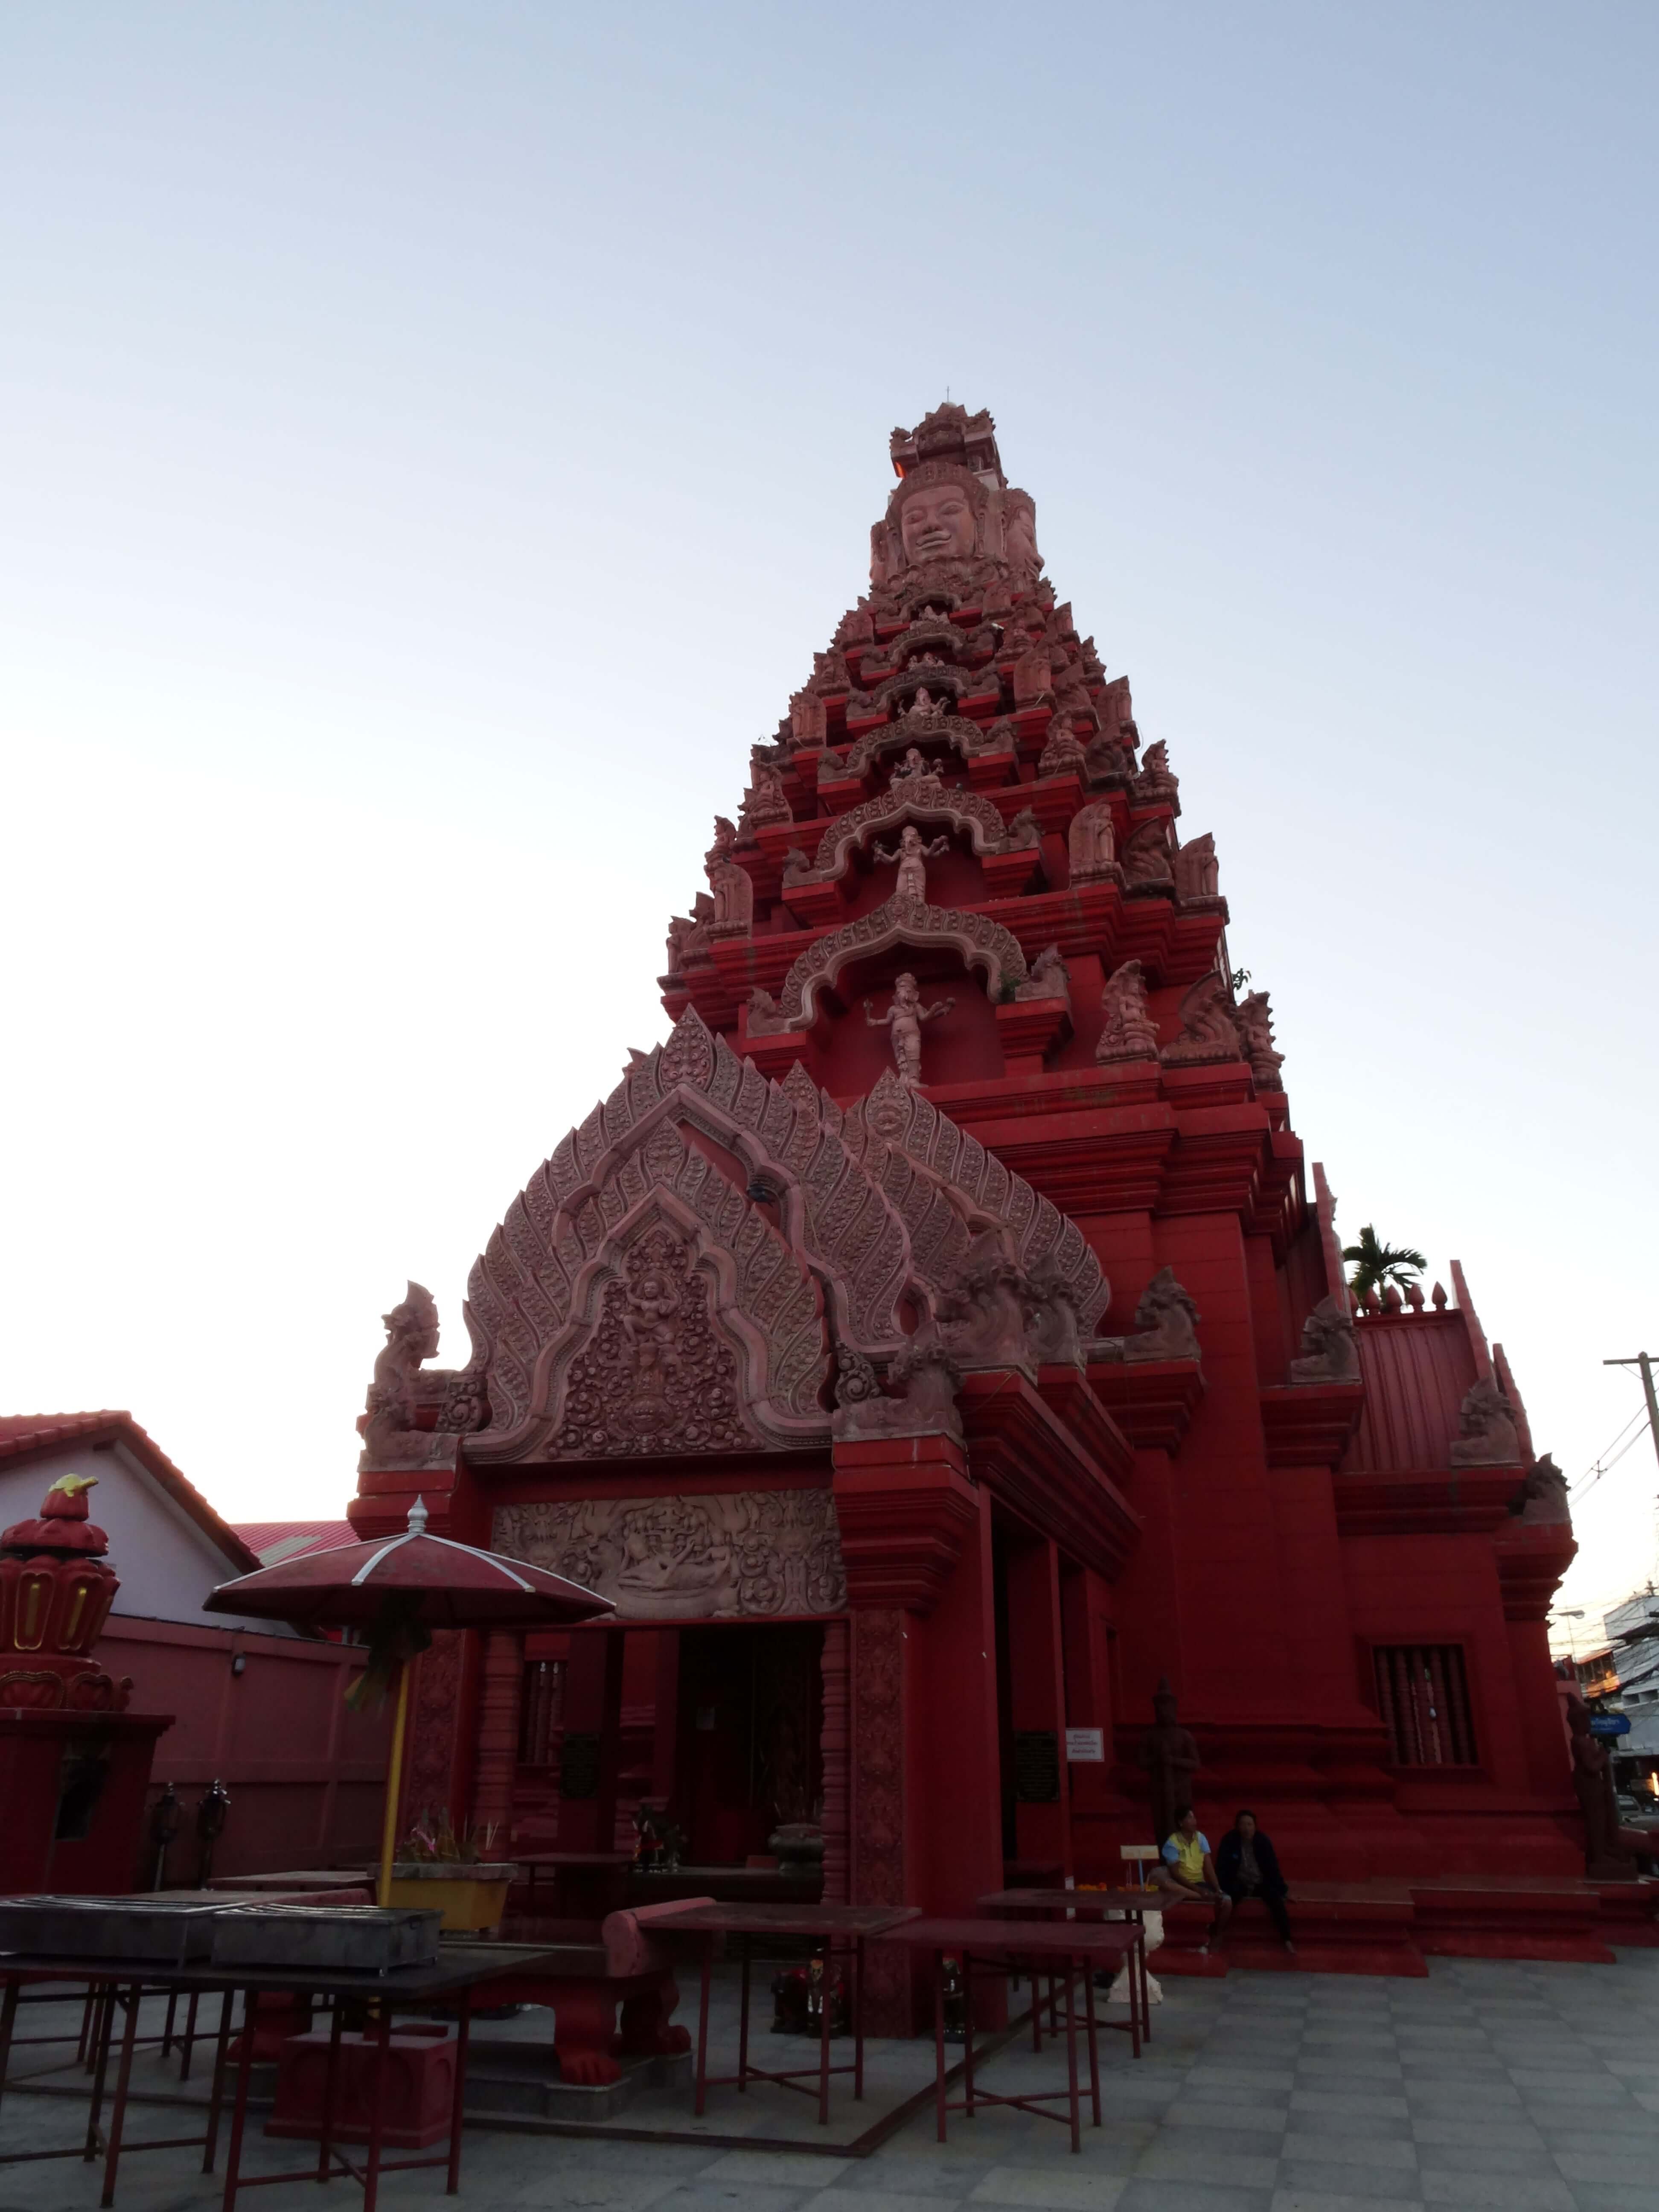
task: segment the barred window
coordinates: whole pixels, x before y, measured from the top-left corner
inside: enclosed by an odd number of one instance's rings
[[[1395,1763],[1410,1766],[1474,1765],[1477,1761],[1462,1647],[1449,1645],[1377,1647],[1373,1648],[1379,1711],[1391,1738]]]
[[[562,1726],[562,1694],[564,1668],[562,1662],[544,1660],[526,1662],[523,1673],[520,1711],[519,1763],[543,1767],[553,1763],[555,1741]]]

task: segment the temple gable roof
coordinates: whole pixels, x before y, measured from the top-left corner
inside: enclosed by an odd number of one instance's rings
[[[827,1444],[837,1364],[893,1362],[918,1334],[948,1322],[965,1278],[988,1261],[1066,1300],[1086,1335],[1109,1304],[1110,1287],[1079,1228],[890,1072],[847,1114],[796,1065],[781,1083],[764,1076],[688,1010],[665,1045],[636,1060],[609,1097],[562,1140],[512,1205],[471,1272],[465,1314],[474,1351],[464,1376],[421,1370],[420,1398],[489,1408],[466,1440],[471,1462],[612,1455],[629,1448],[610,1419],[580,1411],[605,1399],[607,1363],[635,1386],[652,1376],[635,1413],[641,1449],[686,1449],[685,1426],[667,1401],[684,1384],[684,1337],[696,1340],[702,1405],[714,1407],[702,1449],[773,1449]],[[960,1326],[951,1340],[961,1366],[997,1364]]]

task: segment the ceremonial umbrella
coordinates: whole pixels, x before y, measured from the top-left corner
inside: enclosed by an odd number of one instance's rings
[[[303,1627],[350,1627],[369,1631],[369,1665],[347,1695],[358,1705],[376,1687],[383,1693],[397,1674],[398,1699],[388,1777],[378,1896],[386,1903],[395,1842],[407,1720],[409,1662],[428,1644],[434,1629],[567,1626],[615,1611],[611,1600],[528,1563],[427,1534],[428,1512],[419,1498],[409,1510],[406,1532],[395,1537],[302,1554],[216,1587],[204,1601],[204,1610],[276,1620]]]

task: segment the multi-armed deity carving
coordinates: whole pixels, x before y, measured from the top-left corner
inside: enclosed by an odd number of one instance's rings
[[[863,1001],[866,1024],[872,1028],[889,1028],[898,1078],[908,1088],[916,1088],[921,1083],[921,1024],[948,1014],[955,1006],[954,997],[947,997],[929,1006],[922,1005],[916,977],[907,970],[896,978],[890,1005],[879,1017],[873,1013],[871,1000]]]
[[[599,1326],[567,1373],[562,1423],[549,1456],[603,1457],[676,1449],[751,1449],[760,1441],[743,1419],[735,1355],[712,1324],[708,1280],[696,1269],[690,1242],[663,1225],[636,1241],[626,1254],[621,1274],[607,1286]]]
[[[900,902],[926,905],[927,898],[926,861],[949,850],[950,838],[945,834],[925,844],[915,824],[907,824],[892,848],[876,842],[872,848],[874,859],[884,863],[897,862],[897,874],[893,896]]]

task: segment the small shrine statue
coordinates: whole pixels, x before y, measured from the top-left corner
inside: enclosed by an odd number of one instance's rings
[[[939,713],[939,707],[925,684],[918,689],[907,712],[908,716],[932,716]]]
[[[925,846],[915,825],[905,826],[895,848],[889,848],[878,843],[873,848],[875,859],[883,862],[896,861],[899,867],[893,896],[900,902],[925,904],[927,899],[925,860],[939,855],[949,848],[949,836],[944,834]]]
[[[1174,1830],[1177,1808],[1191,1802],[1193,1777],[1200,1764],[1198,1747],[1191,1733],[1176,1721],[1176,1698],[1166,1676],[1161,1678],[1152,1700],[1156,1721],[1139,1747],[1139,1763],[1149,1773],[1153,1840],[1161,1844]]]
[[[919,1088],[921,1078],[921,1024],[948,1013],[955,1006],[952,996],[923,1007],[915,975],[907,971],[896,979],[892,1002],[887,1012],[878,1018],[872,1013],[871,1000],[863,1001],[866,1024],[872,1028],[890,1027],[892,1047],[899,1080],[909,1089]]]

